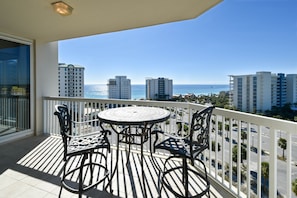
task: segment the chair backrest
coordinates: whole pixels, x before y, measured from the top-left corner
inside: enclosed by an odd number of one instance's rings
[[[55,110],[54,116],[55,114],[58,118],[60,126],[60,132],[63,140],[64,146],[64,160],[66,160],[67,152],[67,144],[69,139],[71,139],[67,135],[72,135],[71,117],[71,115],[69,112],[67,105],[56,105],[55,108],[56,112]]]
[[[190,153],[192,160],[198,156],[201,152],[208,148],[209,148],[209,141],[210,121],[211,117],[214,106],[210,106],[203,109],[194,113],[192,117],[190,133]]]
[[[71,136],[71,114],[70,114],[67,106],[65,105],[56,105],[55,108],[56,112],[55,110],[54,116],[55,114],[58,118],[60,126],[60,132],[63,137],[67,134],[70,134]]]

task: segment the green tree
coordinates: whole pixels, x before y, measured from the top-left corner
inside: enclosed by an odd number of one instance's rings
[[[297,197],[297,178],[293,181],[292,182],[292,190]]]
[[[237,161],[238,145],[235,145],[232,149],[232,159],[234,162],[238,162]],[[241,157],[240,159],[242,164],[243,160],[245,160],[247,157],[247,152],[245,147],[241,145]]]
[[[265,179],[269,179],[269,163],[267,162],[262,162],[261,165],[261,174]]]
[[[262,162],[261,165],[261,175],[264,179],[268,180],[269,178],[269,163],[267,162]],[[263,190],[263,195],[265,195],[265,198],[269,193],[269,184],[268,182],[268,186],[261,184],[261,186]]]
[[[217,142],[213,141],[211,143],[211,149],[212,151],[216,151],[215,147],[215,143]],[[217,143],[218,151],[218,152],[221,151],[221,146],[219,142]]]
[[[246,132],[242,130],[241,133],[241,139],[243,140],[243,144],[244,142],[247,138],[247,133]]]
[[[277,107],[273,106],[270,111],[265,111],[265,114],[263,115],[276,118],[281,119],[294,121],[295,116],[297,116],[297,112],[292,110],[291,108],[291,104],[289,102],[282,107]]]
[[[287,140],[283,138],[279,138],[278,142],[278,146],[283,149],[283,159],[284,157],[284,151],[286,150],[287,146]]]
[[[225,124],[225,130],[228,131],[230,130],[230,125],[229,124]]]
[[[219,134],[222,135],[222,130],[223,128],[221,120],[220,122],[219,120],[218,125]]]

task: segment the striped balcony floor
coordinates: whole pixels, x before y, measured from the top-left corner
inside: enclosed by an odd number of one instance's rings
[[[5,144],[0,145],[0,197],[39,197],[43,197],[47,198],[52,197],[58,197],[60,190],[60,176],[62,173],[62,169],[64,162],[62,159],[63,153],[63,147],[61,138],[54,136],[40,136],[36,137],[31,137]],[[105,192],[103,188],[107,183],[107,181],[90,190],[83,194],[83,197],[135,197],[139,198],[143,197],[142,174],[140,163],[141,158],[139,151],[132,151],[127,162],[127,151],[121,149],[119,153],[119,159],[116,171],[112,181],[112,192],[108,187]],[[165,159],[160,156],[155,156],[153,160],[147,153],[144,157],[145,187],[146,187],[147,197],[158,197],[158,168],[154,166],[153,161],[154,160],[158,166],[162,167]],[[199,192],[204,183],[194,176],[190,176],[189,182],[190,184],[190,193]],[[182,181],[181,172],[176,172],[169,177],[170,183],[174,189],[180,190]],[[116,149],[112,149],[108,156],[108,168],[114,170],[116,158]],[[60,197],[78,197],[78,195],[63,189]],[[70,168],[79,164],[80,157],[72,159],[66,168]],[[216,189],[211,186],[210,191],[210,197],[222,197]],[[173,197],[175,196],[163,188],[161,193],[161,197]],[[76,184],[77,175],[73,174],[66,179]],[[103,170],[98,168],[94,170],[95,177],[103,174]],[[181,162],[175,161],[170,161],[169,166],[177,166]],[[93,160],[98,162],[102,161],[102,157],[94,155]],[[89,181],[89,170],[85,173],[86,181]]]

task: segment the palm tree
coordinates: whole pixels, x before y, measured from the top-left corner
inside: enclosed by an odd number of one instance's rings
[[[279,138],[278,142],[278,146],[283,149],[283,160],[284,158],[284,151],[286,150],[287,144],[287,140],[283,138]]]

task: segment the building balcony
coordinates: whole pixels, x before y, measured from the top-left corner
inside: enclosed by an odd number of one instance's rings
[[[211,184],[211,190],[210,197],[296,197],[292,191],[292,182],[297,178],[297,153],[293,152],[296,148],[297,123],[229,110],[217,108],[213,111],[211,123],[210,148],[204,152],[202,159],[206,165]],[[104,109],[131,105],[160,107],[168,110],[172,113],[169,120],[156,126],[165,131],[174,130],[177,121],[183,121],[189,124],[192,113],[202,108],[202,105],[190,103],[123,100],[110,100],[79,98],[43,97],[43,104],[44,136],[31,137],[1,146],[0,179],[1,193],[7,197],[35,197],[57,197],[60,189],[60,176],[63,164],[62,157],[63,148],[59,130],[58,120],[54,115],[54,105],[59,104],[67,104],[75,114],[78,122],[88,117],[92,118]],[[113,181],[113,193],[103,191],[100,185],[83,196],[98,197],[104,196],[117,197],[143,197],[140,182],[141,173],[139,169],[139,146],[133,146],[130,156],[130,167],[125,162],[127,157],[126,146],[121,144],[120,151],[120,163],[118,167],[118,173]],[[149,145],[145,145],[145,164],[146,182],[148,197],[157,197],[157,171],[151,163]],[[164,153],[154,153],[153,157],[161,166],[164,159]],[[109,156],[109,161],[115,157],[115,137],[111,135],[112,150]],[[286,139],[286,149],[284,150],[277,145],[280,138]],[[195,180],[189,180],[193,189],[199,189],[200,183]],[[77,196],[63,189],[61,197],[75,197]],[[88,131],[98,130],[98,126],[95,122],[93,126],[85,126]],[[174,197],[163,189],[161,197]],[[263,162],[269,165],[269,170],[264,168]],[[177,181],[181,176],[177,175],[172,181]],[[180,162],[172,161],[172,165]],[[236,149],[239,144],[242,149]],[[197,170],[201,167],[197,163]],[[185,131],[188,126],[184,125]]]
[[[60,190],[60,176],[62,172],[62,168],[64,163],[63,159],[63,144],[60,137],[53,135],[40,136],[32,137],[16,141],[7,145],[0,145],[1,152],[0,156],[2,160],[0,164],[0,183],[1,197],[52,197],[58,197]],[[140,153],[135,150],[130,153],[130,157],[129,164],[124,163],[127,158],[127,153],[124,149],[120,149],[120,156],[117,171],[112,181],[112,193],[110,193],[109,188],[104,192],[103,185],[99,185],[95,188],[90,190],[83,194],[83,197],[143,197],[143,190],[141,185],[142,175],[140,164]],[[144,165],[147,169],[145,170],[146,178],[146,185],[147,197],[157,197],[158,182],[158,171],[152,164],[150,156],[146,154],[144,160]],[[75,197],[79,196],[63,189],[61,195],[62,198]],[[215,188],[211,187],[210,192],[210,197],[223,197]],[[112,147],[108,160],[109,163],[115,160],[116,153],[116,149]],[[168,191],[162,190],[162,197],[174,197]],[[155,156],[154,157],[160,164],[164,162],[164,158]],[[75,162],[80,159],[78,157],[71,162],[71,166],[76,166]],[[194,186],[199,187],[199,182],[195,181],[190,181]],[[180,162],[172,162],[173,166]],[[182,175],[176,175],[178,179]],[[95,171],[96,175],[101,173]],[[72,182],[77,182],[74,178]],[[94,159],[95,161],[102,158]]]

